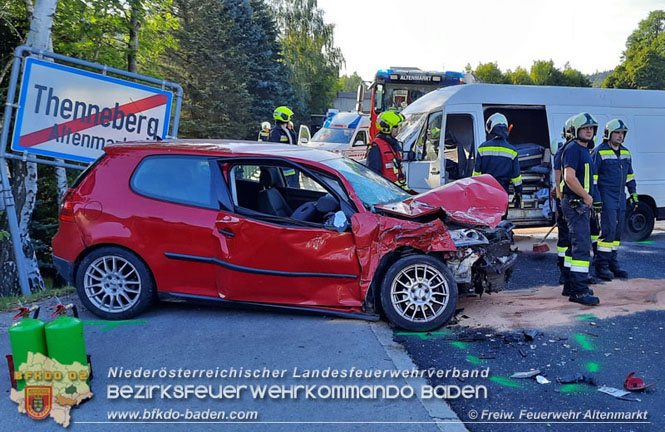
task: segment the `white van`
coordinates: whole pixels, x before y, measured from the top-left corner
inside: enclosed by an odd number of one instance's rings
[[[521,226],[553,225],[551,192],[554,176],[551,166],[550,142],[560,137],[564,122],[571,116],[583,111],[591,113],[599,121],[599,129],[595,141],[600,144],[605,123],[613,118],[620,118],[630,127],[624,144],[630,149],[640,203],[636,210],[627,212],[626,240],[645,240],[652,231],[655,219],[665,219],[665,91],[505,85],[487,84],[469,84],[443,88],[429,93],[410,105],[402,113],[407,117],[398,137],[404,144],[406,173],[409,186],[419,193],[456,179],[471,176],[474,167],[476,148],[487,139],[484,127],[487,118],[498,111],[504,114],[512,126],[509,141],[517,147],[522,168],[523,188],[523,200],[519,209],[510,204],[508,218]]]
[[[300,140],[301,145],[343,154],[345,156],[360,161],[364,161],[366,157],[370,126],[369,115],[363,114],[356,112],[340,112],[325,121],[322,127],[312,136],[310,140]]]

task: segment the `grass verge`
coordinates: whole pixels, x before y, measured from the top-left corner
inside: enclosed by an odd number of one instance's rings
[[[75,288],[71,286],[59,288],[48,288],[43,291],[25,296],[10,296],[0,297],[0,311],[9,311],[19,306],[19,302],[25,305],[29,305],[34,302],[48,298],[67,295],[75,292]]]

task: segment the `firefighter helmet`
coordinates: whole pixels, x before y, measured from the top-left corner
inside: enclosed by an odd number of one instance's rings
[[[575,139],[579,138],[579,130],[586,127],[593,127],[594,132],[593,136],[595,136],[598,128],[598,124],[595,118],[590,114],[586,112],[583,112],[573,117],[571,127],[573,134],[573,138]],[[593,141],[593,137],[592,137],[591,141]]]
[[[267,130],[271,129],[271,124],[269,122],[265,121],[261,123],[261,126],[262,130]]]
[[[275,109],[273,113],[273,118],[277,121],[285,123],[289,122],[293,114],[292,110],[285,106],[280,106]]]
[[[572,127],[572,123],[574,116],[571,116],[565,121],[562,133],[562,138],[563,138],[567,141],[574,139],[573,129]]]
[[[603,137],[604,140],[609,140],[611,133],[619,131],[623,131],[627,135],[628,127],[622,120],[618,119],[613,119],[608,122],[605,126]]]
[[[497,127],[501,126],[505,127],[507,132],[508,126],[508,122],[506,118],[503,114],[499,113],[495,113],[488,118],[486,124],[486,131],[488,134],[492,134],[492,131]]]
[[[396,113],[391,111],[383,111],[378,117],[376,122],[376,126],[379,131],[386,134],[390,134],[394,127],[398,126],[401,122],[403,117]]]

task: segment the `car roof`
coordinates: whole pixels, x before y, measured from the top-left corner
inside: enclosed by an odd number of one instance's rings
[[[320,162],[327,160],[341,158],[341,156],[333,153],[303,146],[253,141],[231,140],[189,139],[172,139],[174,140],[152,141],[120,142],[106,145],[104,149],[107,154],[122,153],[129,151],[141,151],[146,153],[163,154],[190,154],[226,157],[233,156],[239,157],[244,156],[256,156],[275,157]]]

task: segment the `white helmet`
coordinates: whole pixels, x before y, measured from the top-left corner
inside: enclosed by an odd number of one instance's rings
[[[508,122],[506,118],[503,114],[499,113],[495,113],[487,119],[486,126],[486,131],[489,135],[495,127],[500,126],[504,126],[508,129]]]
[[[271,127],[271,124],[269,122],[265,121],[261,123],[261,127],[263,130],[272,128]]]

